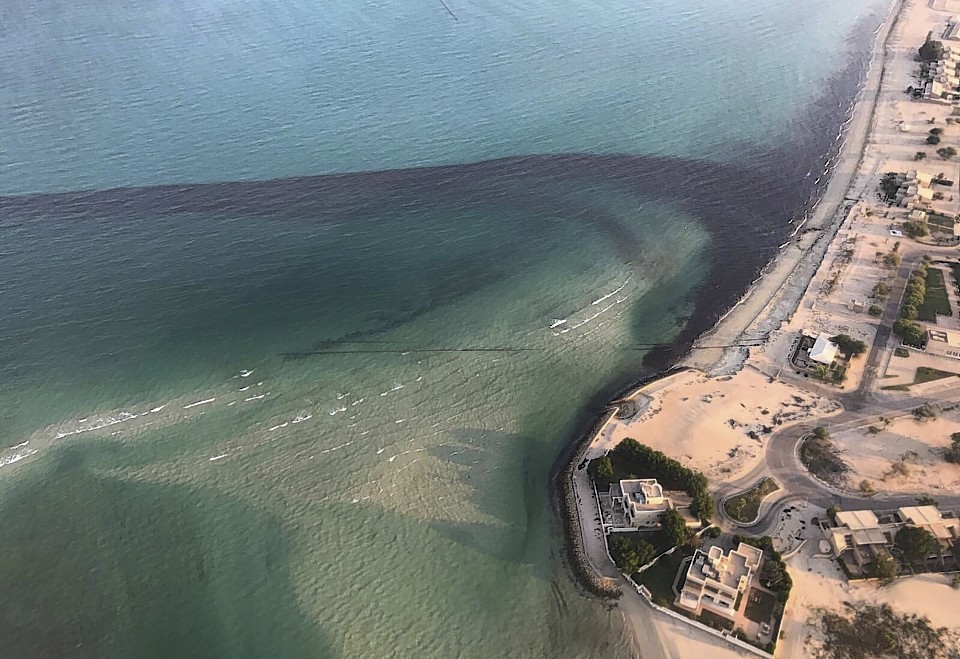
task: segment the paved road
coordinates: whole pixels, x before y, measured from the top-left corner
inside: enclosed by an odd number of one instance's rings
[[[822,507],[837,505],[844,509],[887,510],[916,503],[916,498],[926,492],[919,492],[909,495],[877,495],[869,498],[850,495],[839,491],[814,478],[801,463],[797,455],[798,442],[817,425],[823,425],[832,433],[873,425],[881,425],[880,417],[892,418],[906,414],[923,403],[940,404],[960,402],[960,385],[925,396],[894,399],[873,390],[883,360],[895,341],[890,328],[898,316],[900,304],[909,275],[926,253],[939,257],[957,256],[957,248],[931,247],[911,245],[902,250],[902,260],[879,322],[878,331],[868,353],[863,379],[855,392],[835,397],[844,410],[838,414],[815,422],[791,426],[771,434],[765,450],[765,459],[748,473],[735,481],[716,487],[713,493],[718,503],[718,522],[729,528],[739,528],[757,535],[769,534],[775,528],[783,508],[798,501],[808,501]],[[752,525],[744,526],[734,522],[725,515],[720,504],[724,498],[753,486],[764,476],[773,476],[784,492],[771,504],[762,505],[760,519]],[[943,495],[938,493],[936,497],[944,509],[960,510],[960,495]],[[816,393],[830,397],[830,392],[816,385]]]

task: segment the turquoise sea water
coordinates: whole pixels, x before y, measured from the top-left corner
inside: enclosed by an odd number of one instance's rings
[[[547,485],[551,463],[604,391],[642,375],[647,348],[701,328],[742,290],[808,202],[854,94],[869,43],[886,3],[867,1],[668,3],[458,3],[447,0],[456,20],[438,3],[111,3],[12,2],[0,8],[0,222],[0,471],[0,639],[11,656],[616,656],[628,653],[617,613],[578,593],[564,569]],[[23,194],[135,188],[63,197]]]

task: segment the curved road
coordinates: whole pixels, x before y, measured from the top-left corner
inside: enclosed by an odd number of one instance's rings
[[[720,522],[755,535],[768,535],[774,528],[784,507],[799,500],[804,500],[825,508],[836,505],[843,509],[887,510],[916,504],[917,497],[928,492],[918,492],[912,495],[877,495],[870,497],[861,497],[841,492],[814,478],[801,463],[797,455],[797,447],[801,439],[819,424],[834,433],[871,425],[882,425],[878,418],[902,416],[924,403],[939,404],[960,402],[960,385],[940,391],[930,396],[891,400],[871,391],[891,337],[890,328],[897,317],[901,300],[909,275],[926,253],[938,256],[957,256],[956,248],[922,248],[911,246],[904,250],[902,262],[879,324],[878,331],[868,354],[863,377],[857,390],[838,399],[845,411],[817,422],[793,425],[772,434],[765,449],[765,459],[747,474],[733,482],[715,488],[713,494],[718,503],[728,496],[749,489],[765,476],[772,476],[782,488],[782,494],[771,504],[761,505],[761,517],[754,524],[744,525],[729,519],[718,504],[717,518]],[[945,495],[938,492],[936,498],[944,509],[960,510],[960,494]],[[827,393],[818,386],[818,393]]]

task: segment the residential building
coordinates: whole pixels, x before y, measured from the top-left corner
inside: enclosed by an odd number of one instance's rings
[[[940,544],[939,556],[947,560],[954,556],[957,541],[960,536],[960,520],[953,512],[942,512],[935,506],[900,507],[895,513],[888,513],[880,517],[868,510],[837,512],[835,519],[835,526],[825,529],[826,538],[835,557],[843,563],[849,574],[861,576],[869,574],[871,565],[880,556],[889,556],[894,545],[897,532],[904,526],[913,526],[924,528],[934,535]]]
[[[701,522],[690,513],[690,497],[680,492],[665,493],[656,479],[630,479],[611,484],[609,490],[611,505],[622,510],[626,528],[654,528],[659,525],[661,515],[668,510],[675,510],[681,514],[689,527],[697,527]]]
[[[874,512],[867,510],[861,511],[841,511],[836,514],[836,526],[827,530],[827,538],[835,557],[846,565],[848,572],[859,575],[865,573],[870,565],[881,555],[889,555],[889,550],[893,544],[895,535],[900,525],[891,520],[881,523]]]
[[[838,346],[832,342],[827,334],[820,334],[814,344],[809,353],[809,360],[829,366],[836,358],[838,350]]]
[[[925,529],[935,537],[940,545],[940,553],[945,559],[953,556],[954,545],[960,536],[960,520],[951,512],[941,512],[935,505],[904,507],[898,509],[897,517],[905,524]]]
[[[695,553],[687,570],[683,587],[676,601],[677,605],[698,615],[704,610],[732,620],[740,608],[746,592],[759,568],[762,558],[762,550],[741,542],[736,549],[725,554],[719,546],[712,546],[707,551],[699,550]]]

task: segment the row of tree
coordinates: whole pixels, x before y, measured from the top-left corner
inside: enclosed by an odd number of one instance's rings
[[[926,295],[926,280],[930,259],[928,255],[914,271],[908,281],[902,302],[899,317],[893,326],[894,333],[906,343],[919,348],[922,344],[924,334],[923,330],[915,321],[918,317],[920,308],[924,303]]]
[[[627,438],[619,443],[610,453],[611,466],[616,465],[618,471],[644,478],[655,478],[665,490],[685,490],[692,499],[691,512],[703,522],[710,522],[715,512],[714,502],[707,492],[708,480],[703,474],[685,467],[677,461],[631,438]]]

